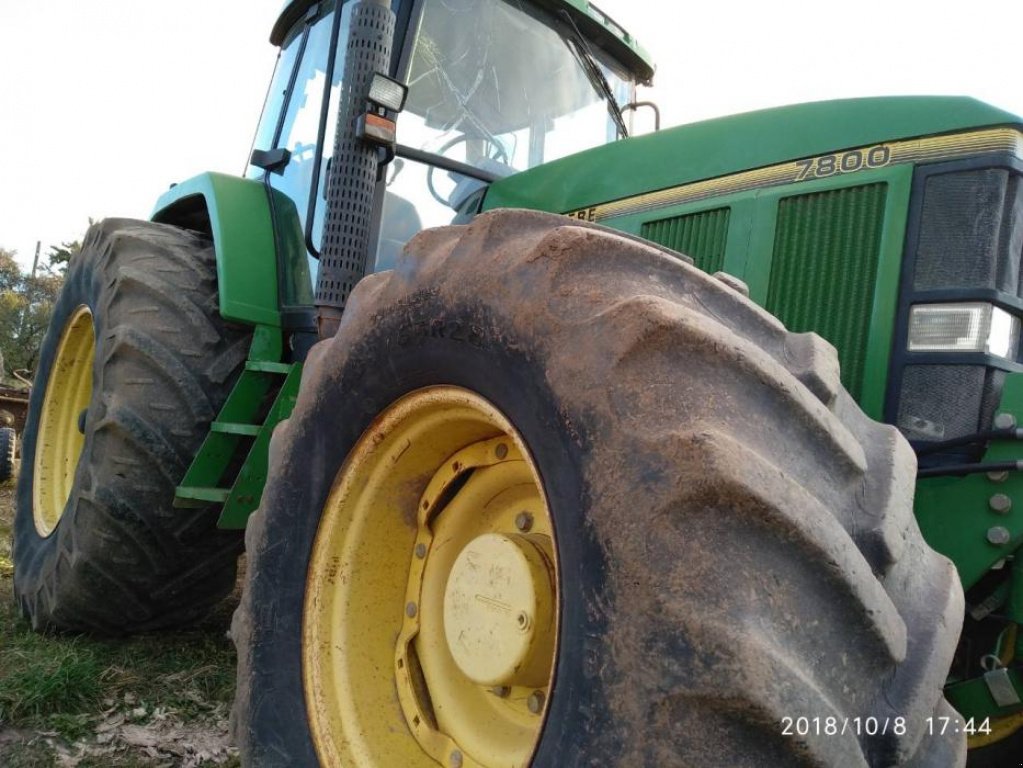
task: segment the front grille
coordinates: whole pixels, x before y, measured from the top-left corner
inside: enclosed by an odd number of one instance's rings
[[[694,258],[695,265],[704,271],[712,274],[723,268],[730,213],[730,208],[720,208],[712,210],[645,223],[640,231],[642,237]]]
[[[871,314],[887,190],[887,184],[878,183],[785,198],[780,201],[766,308],[778,317],[793,331],[817,331],[837,348],[845,387],[858,399],[861,394],[865,369],[867,335]]]
[[[1014,369],[1014,360],[980,359],[978,353],[907,351],[909,316],[914,305],[1003,300],[1002,309],[1017,314],[1013,304],[1021,293],[1021,256],[1023,252],[1023,177],[1013,164],[996,158],[971,160],[920,166],[914,178],[914,201],[907,247],[908,263],[901,296],[900,332],[896,339],[896,363],[887,414],[910,440],[923,443],[950,440],[990,429],[1007,370]],[[963,460],[959,449],[950,449],[949,455],[932,454],[928,461],[953,463]]]
[[[1014,294],[1020,290],[1020,255],[1023,250],[1023,184],[1020,177],[1003,168],[985,168],[929,175],[925,184],[913,286],[916,291],[951,289],[995,289]]]
[[[990,427],[1005,373],[978,365],[909,365],[904,369],[897,425],[909,440],[935,442],[976,433]]]

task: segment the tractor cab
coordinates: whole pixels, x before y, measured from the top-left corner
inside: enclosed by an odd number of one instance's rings
[[[571,0],[525,3],[502,0],[392,0],[397,20],[389,75],[408,84],[408,98],[398,119],[396,157],[383,169],[374,202],[370,271],[390,268],[405,243],[420,229],[462,221],[476,212],[487,183],[585,149],[615,141],[628,132],[627,106],[633,103],[636,83],[649,81],[654,71],[644,52],[619,25],[588,3]],[[311,306],[324,225],[328,181],[345,63],[349,2],[296,0],[285,6],[270,38],[281,50],[254,142],[252,161],[246,176],[264,180],[271,192],[281,265],[284,307]]]

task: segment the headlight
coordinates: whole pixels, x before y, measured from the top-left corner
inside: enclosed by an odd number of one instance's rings
[[[908,352],[973,352],[986,353],[1008,359],[1014,359],[1019,339],[1020,319],[991,304],[977,302],[916,305],[911,308],[909,321]]]

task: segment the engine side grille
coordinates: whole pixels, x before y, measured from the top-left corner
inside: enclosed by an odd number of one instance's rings
[[[692,257],[699,268],[709,273],[720,271],[723,266],[727,239],[730,209],[726,207],[682,216],[645,223],[640,231],[642,237]]]
[[[785,198],[779,204],[771,274],[766,307],[794,331],[814,330],[837,347],[845,387],[858,399],[861,395],[865,364],[867,337],[872,307],[887,189],[887,184],[878,183]]]

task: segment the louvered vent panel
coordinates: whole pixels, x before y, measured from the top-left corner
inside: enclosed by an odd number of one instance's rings
[[[887,184],[872,184],[787,198],[780,201],[767,302],[767,308],[794,331],[816,331],[837,348],[842,369],[842,383],[858,399],[861,393],[865,363],[867,338],[878,262]]]
[[[728,228],[730,208],[720,208],[713,210],[646,223],[642,227],[641,236],[692,257],[699,268],[709,273],[713,273],[722,269],[724,259]]]

